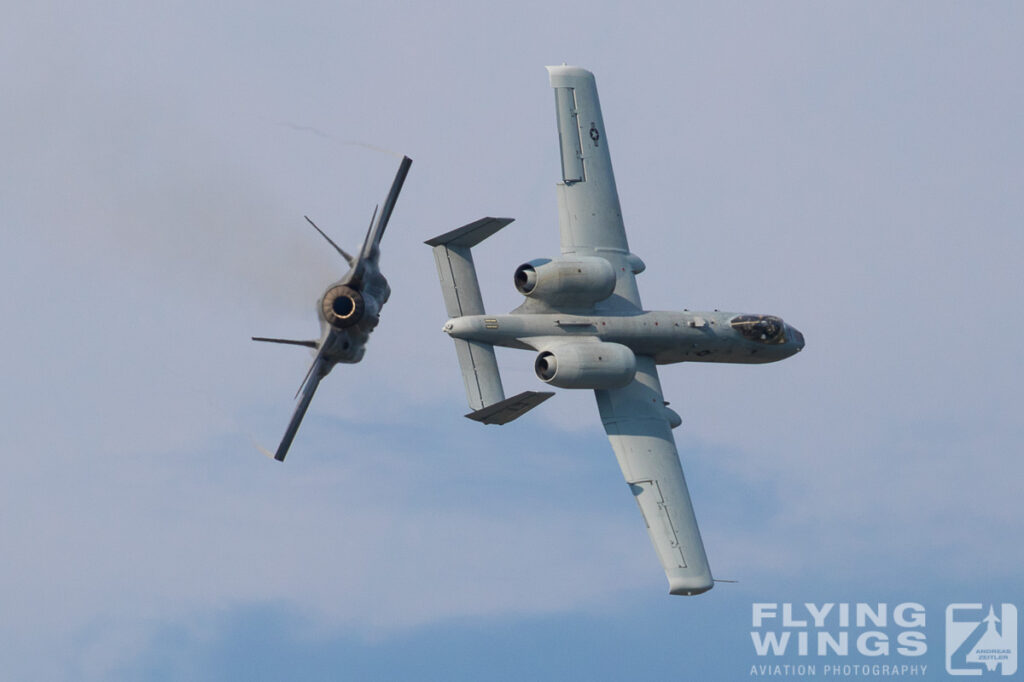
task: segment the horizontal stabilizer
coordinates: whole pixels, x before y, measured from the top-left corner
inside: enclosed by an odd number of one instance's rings
[[[289,345],[296,345],[317,349],[319,345],[319,341],[309,340],[294,340],[260,337],[251,337],[253,341],[273,343]]]
[[[501,425],[513,421],[552,396],[553,392],[525,391],[517,395],[488,406],[465,415],[468,418],[487,424],[496,424]]]
[[[514,219],[486,217],[429,240],[425,243],[432,247],[447,313],[450,318],[485,314],[484,307],[471,249],[482,241],[510,223]],[[467,416],[488,423],[505,423],[525,412],[532,404],[518,413],[488,421],[495,405],[507,405],[505,398],[493,346],[490,344],[453,338],[470,408],[475,411]]]
[[[487,217],[476,221],[427,241],[426,244],[432,246],[448,317],[484,314],[484,307],[472,255],[471,248],[513,221],[508,218],[491,218]]]
[[[505,400],[504,394],[493,345],[454,338],[456,351],[466,390],[468,403],[471,409],[478,410]]]

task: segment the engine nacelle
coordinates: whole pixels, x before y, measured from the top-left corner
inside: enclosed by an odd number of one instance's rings
[[[563,343],[539,353],[535,361],[535,372],[542,381],[561,388],[607,389],[623,387],[633,380],[636,370],[635,354],[626,346],[615,343],[594,341],[590,342]]]
[[[327,323],[338,328],[348,328],[358,323],[364,316],[366,312],[366,303],[364,297],[357,291],[345,285],[338,285],[329,289],[324,295],[321,302],[321,314]]]
[[[615,289],[616,274],[612,265],[605,258],[595,257],[566,258],[534,260],[519,266],[515,271],[514,282],[517,290],[525,296],[538,299],[556,307],[573,307],[590,306],[609,297]]]

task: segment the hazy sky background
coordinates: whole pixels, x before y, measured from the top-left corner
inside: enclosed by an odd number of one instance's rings
[[[504,679],[747,678],[752,663],[751,602],[919,601],[928,607],[928,667],[942,679],[942,610],[955,601],[1022,602],[1021,283],[1024,164],[1024,10],[1016,3],[543,3],[167,2],[25,3],[8,7],[0,31],[0,314],[3,320],[0,515],[0,668],[9,679]],[[544,64],[582,65],[595,72],[631,247],[648,265],[638,284],[648,309],[720,309],[781,315],[807,335],[801,355],[770,366],[676,365],[660,370],[666,397],[684,419],[676,436],[715,577],[740,580],[695,598],[668,597],[665,579],[602,429],[591,393],[564,391],[514,425],[484,428],[469,419],[430,250],[422,241],[487,214],[518,219],[476,251],[487,310],[504,313],[519,304],[510,277],[518,263],[558,253],[555,185],[559,171],[553,100]],[[285,466],[263,458],[251,443],[276,444],[309,359],[305,350],[252,344],[249,336],[315,337],[315,300],[344,264],[301,219],[307,213],[343,246],[355,249],[397,169],[397,157],[352,142],[408,153],[415,161],[384,242],[382,264],[394,292],[361,365],[339,368],[323,383]],[[538,387],[530,354],[499,353],[507,393]]]

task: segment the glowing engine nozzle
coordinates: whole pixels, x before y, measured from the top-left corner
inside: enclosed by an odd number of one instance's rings
[[[322,300],[321,311],[323,317],[330,325],[340,328],[345,328],[353,326],[363,318],[365,310],[365,303],[361,293],[345,285],[339,285],[328,290],[324,295]]]

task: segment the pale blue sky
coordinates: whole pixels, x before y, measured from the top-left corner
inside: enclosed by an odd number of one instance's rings
[[[1021,410],[1019,341],[1024,169],[1023,11],[1012,3],[785,3],[597,4],[559,3],[194,3],[164,3],[36,3],[9,9],[0,31],[0,241],[3,333],[0,505],[0,670],[18,679],[500,679],[747,678],[755,657],[749,634],[753,601],[919,601],[929,608],[927,664],[942,680],[942,610],[952,601],[1022,602]],[[672,598],[587,393],[563,391],[515,425],[487,429],[469,421],[430,251],[422,241],[487,214],[518,219],[477,251],[485,302],[496,313],[518,305],[510,275],[520,262],[557,253],[557,133],[545,65],[563,61],[595,72],[631,247],[649,266],[638,282],[648,309],[714,308],[779,314],[805,332],[809,346],[797,358],[764,367],[679,365],[661,369],[665,394],[684,420],[676,435],[714,574],[741,581],[692,599]],[[248,337],[315,335],[314,301],[342,264],[301,219],[308,213],[343,246],[357,244],[398,160],[350,141],[408,153],[415,161],[384,243],[382,265],[394,292],[361,366],[339,368],[325,381],[284,467],[266,460],[250,444],[279,439],[308,360],[305,351],[253,345]],[[528,353],[499,354],[507,391],[538,387]]]

